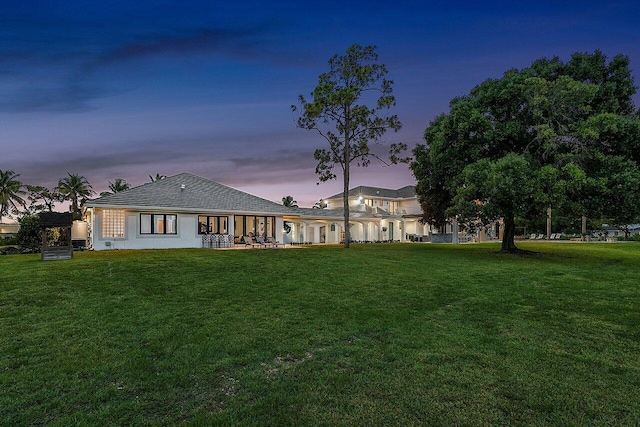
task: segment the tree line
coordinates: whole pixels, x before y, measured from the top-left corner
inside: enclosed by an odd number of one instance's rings
[[[86,177],[76,174],[71,174],[59,180],[57,185],[52,188],[36,185],[25,184],[19,180],[20,175],[11,170],[0,170],[0,217],[16,215],[23,216],[32,216],[42,212],[53,212],[56,203],[70,202],[70,210],[74,219],[81,219],[82,215],[81,210],[85,202],[96,194]],[[127,190],[132,187],[124,179],[116,178],[113,182],[109,182],[109,191],[101,192],[100,197]],[[163,179],[165,175],[157,174],[155,176],[149,175],[152,182]]]

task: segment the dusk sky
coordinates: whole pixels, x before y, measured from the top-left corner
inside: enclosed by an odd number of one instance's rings
[[[342,54],[354,43],[377,46],[381,62],[387,65],[398,105],[394,110],[403,124],[402,131],[385,135],[386,142],[420,143],[426,126],[439,114],[448,111],[448,102],[488,78],[500,77],[506,69],[528,67],[536,58],[557,56],[567,61],[572,53],[602,50],[609,58],[621,53],[629,56],[636,84],[640,82],[640,4],[636,1],[437,2],[425,1],[222,2],[212,1],[0,1],[0,170],[14,170],[24,183],[52,187],[69,172],[87,177],[96,192],[105,191],[109,182],[121,177],[134,186],[149,182],[149,175],[189,172],[280,203],[283,196],[291,195],[303,206],[310,206],[321,198],[341,192],[341,180],[316,185],[314,150],[326,144],[317,134],[298,129],[291,108],[300,93],[308,97],[333,54]],[[367,168],[353,168],[351,187],[362,185],[396,188],[416,183],[406,164],[386,168],[374,162]]]

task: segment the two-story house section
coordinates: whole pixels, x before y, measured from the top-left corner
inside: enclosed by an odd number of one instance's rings
[[[407,186],[397,189],[363,186],[359,186],[349,190],[349,209],[353,212],[358,212],[376,219],[378,236],[367,233],[369,238],[365,239],[362,230],[356,225],[352,225],[351,235],[354,240],[389,241],[419,240],[424,236],[428,236],[431,231],[430,227],[419,222],[422,212],[414,186]],[[343,192],[322,200],[327,209],[343,209]]]

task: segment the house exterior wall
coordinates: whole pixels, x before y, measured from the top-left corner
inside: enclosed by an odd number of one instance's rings
[[[416,197],[415,199],[405,199],[399,201],[399,209],[402,214],[418,215],[422,214],[422,209]]]
[[[18,231],[20,227],[19,224],[14,224],[0,223],[0,237],[4,238],[8,238],[14,236]]]
[[[202,248],[202,235],[198,233],[198,215],[206,215],[201,212],[197,213],[164,211],[160,212],[147,211],[125,211],[125,236],[121,238],[107,237],[102,237],[103,209],[95,208],[89,216],[91,223],[90,239],[93,250],[134,249],[162,249],[185,248]],[[140,217],[141,213],[159,213],[177,215],[177,234],[140,234]],[[276,216],[275,227],[276,240],[283,242],[283,218]],[[208,215],[227,216],[228,234],[234,234],[234,214],[207,214]],[[255,213],[248,212],[244,215],[254,215]]]

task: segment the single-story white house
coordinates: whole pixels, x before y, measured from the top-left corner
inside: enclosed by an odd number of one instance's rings
[[[344,240],[342,193],[323,200],[323,209],[301,208],[290,208],[192,174],[183,173],[119,192],[87,201],[84,208],[84,218],[88,224],[87,245],[94,250],[202,247],[206,235],[227,235],[238,244],[244,235],[269,237],[283,243],[340,243]],[[395,190],[372,187],[357,187],[349,191],[351,238],[355,241],[406,241],[412,236],[425,236],[431,233],[430,227],[419,222],[421,211],[414,188],[410,186]]]
[[[117,249],[183,248],[202,247],[203,235],[220,234],[241,237],[245,235],[262,235],[283,241],[283,216],[290,213],[290,209],[281,205],[188,173],[182,173],[120,192],[87,201],[84,208],[84,217],[88,224],[88,246],[94,250]]]

